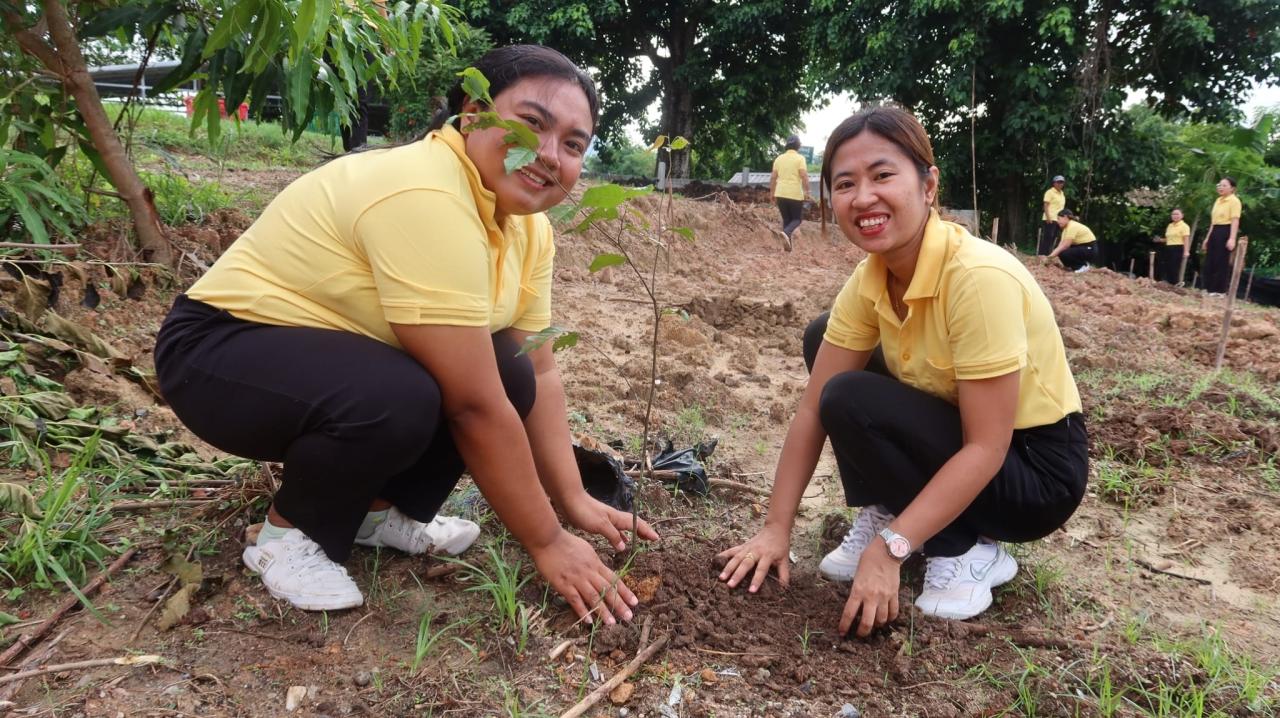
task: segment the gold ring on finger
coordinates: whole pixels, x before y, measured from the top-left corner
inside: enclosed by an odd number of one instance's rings
[[[754,562],[757,558],[753,552],[748,552],[744,554],[744,560],[746,560]]]

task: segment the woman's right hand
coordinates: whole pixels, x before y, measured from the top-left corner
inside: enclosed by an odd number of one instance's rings
[[[529,551],[540,574],[569,604],[580,619],[588,619],[591,613],[598,613],[608,626],[617,622],[615,616],[629,622],[632,617],[631,608],[638,604],[638,599],[613,571],[604,565],[590,543],[562,529],[557,537],[548,545]]]
[[[717,559],[727,561],[718,579],[727,582],[730,587],[736,587],[748,573],[754,569],[749,591],[755,593],[766,579],[771,566],[776,568],[780,583],[784,586],[789,585],[789,531],[766,525],[760,532],[747,541],[724,551],[717,555]]]

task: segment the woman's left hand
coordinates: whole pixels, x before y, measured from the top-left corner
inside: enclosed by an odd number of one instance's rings
[[[1236,240],[1232,239],[1227,242],[1226,247],[1227,251],[1234,251],[1236,246]]]
[[[900,563],[888,555],[881,541],[874,541],[863,551],[839,625],[840,636],[847,635],[857,617],[856,632],[857,637],[865,637],[876,627],[882,626],[897,618],[899,610]]]
[[[563,508],[563,514],[566,521],[575,528],[602,536],[616,549],[620,551],[626,548],[624,533],[631,530],[633,523],[633,514],[614,509],[584,492],[571,501],[567,502]],[[636,531],[639,537],[646,540],[656,540],[660,537],[645,521],[636,517],[635,521]]]

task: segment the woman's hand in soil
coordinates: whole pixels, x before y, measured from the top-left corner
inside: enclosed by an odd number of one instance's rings
[[[721,552],[716,558],[725,561],[725,567],[719,575],[719,579],[727,582],[730,587],[735,587],[754,569],[750,585],[748,590],[753,593],[757,592],[766,579],[771,566],[776,568],[780,584],[786,587],[789,583],[789,532],[771,528],[767,526],[748,541]]]
[[[598,613],[608,626],[616,623],[615,616],[629,622],[632,617],[631,608],[638,604],[638,599],[613,571],[603,564],[590,543],[562,529],[552,544],[529,551],[539,572],[558,593],[563,596],[580,619],[587,619],[591,613]]]
[[[856,636],[865,638],[873,629],[896,619],[899,612],[900,563],[888,555],[881,541],[873,541],[862,553],[857,571],[839,625],[839,634],[844,637],[856,625]]]
[[[633,514],[618,510],[588,495],[584,491],[578,498],[563,507],[564,518],[571,525],[581,530],[603,536],[618,552],[626,549],[624,534],[633,528]],[[636,517],[635,522],[636,533],[642,540],[659,540],[659,535],[645,521]]]

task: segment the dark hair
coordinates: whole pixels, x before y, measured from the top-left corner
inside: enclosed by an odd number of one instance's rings
[[[1069,219],[1074,219],[1075,217],[1074,213],[1068,209],[1063,209],[1058,212],[1057,216],[1062,217],[1066,217]]]
[[[556,50],[540,45],[522,44],[496,48],[490,51],[472,65],[488,79],[490,96],[495,98],[522,79],[533,77],[556,78],[574,82],[581,88],[587,99],[591,113],[593,135],[599,118],[600,104],[594,81],[586,73],[564,55]],[[439,109],[433,117],[427,132],[440,129],[449,118],[460,113],[463,105],[469,100],[460,81],[449,92],[445,107]]]
[[[798,150],[801,146],[801,139],[796,135],[791,135],[786,141],[785,148],[788,150]]]
[[[890,105],[882,105],[861,110],[840,123],[829,138],[823,156],[819,197],[822,221],[822,233],[826,234],[826,197],[831,187],[831,164],[838,148],[845,142],[852,139],[865,131],[869,131],[892,143],[911,159],[921,177],[922,181],[928,177],[930,168],[936,164],[930,140],[927,133],[914,115],[902,108]],[[938,198],[935,193],[933,208],[939,208]]]
[[[1230,176],[1223,176],[1222,179],[1228,182],[1232,188],[1236,188],[1237,184],[1236,180]]]

